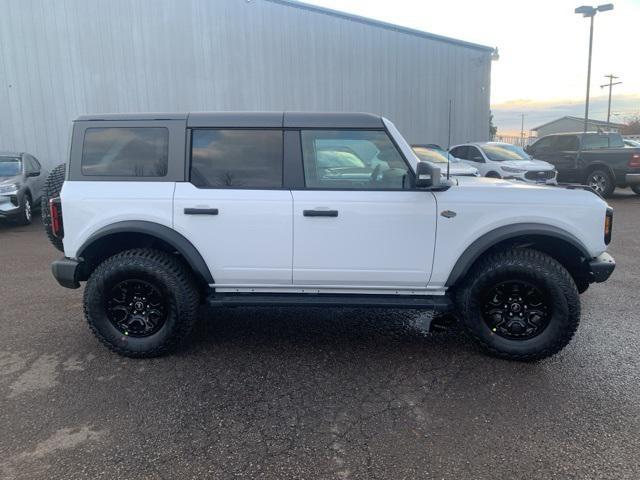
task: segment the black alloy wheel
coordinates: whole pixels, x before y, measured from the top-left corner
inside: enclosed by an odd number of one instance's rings
[[[139,338],[153,335],[161,329],[167,319],[167,304],[159,289],[147,281],[139,279],[128,279],[115,284],[106,298],[107,302],[106,309],[108,318],[114,327],[124,335]]]
[[[482,315],[483,319],[492,332],[504,338],[512,340],[525,340],[533,338],[543,332],[548,325],[551,317],[551,306],[543,293],[531,283],[523,281],[506,281],[489,288],[485,296]]]

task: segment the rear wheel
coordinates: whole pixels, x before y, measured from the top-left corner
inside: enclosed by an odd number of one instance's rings
[[[515,249],[490,255],[475,265],[456,295],[456,300],[462,323],[466,330],[485,352],[506,359],[528,361],[542,359],[554,355],[567,345],[573,336],[579,323],[580,311],[579,295],[573,279],[563,266],[543,252],[527,249]]]
[[[199,304],[199,294],[191,273],[181,261],[168,253],[150,249],[135,249],[120,253],[107,259],[96,268],[87,282],[84,294],[84,305],[85,315],[90,327],[99,340],[114,352],[124,356],[141,358],[159,356],[173,350],[190,332],[197,319]]]
[[[592,188],[598,193],[604,197],[610,196],[615,191],[615,184],[614,180],[608,171],[601,169],[597,169],[590,172],[587,176],[585,184]]]

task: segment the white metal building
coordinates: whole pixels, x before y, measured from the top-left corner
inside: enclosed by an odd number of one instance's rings
[[[447,144],[447,121],[449,98],[453,101],[452,143],[488,139],[491,48],[286,0],[58,0],[54,2],[0,0],[0,150],[18,150],[30,152],[51,167],[65,160],[71,119],[85,113],[223,110],[367,111],[389,117],[411,142]]]
[[[531,130],[537,132],[537,136],[540,137],[551,134],[561,133],[580,132],[584,131],[584,118],[582,118],[571,116],[565,116],[536,127]],[[618,132],[624,125],[616,123],[597,120],[592,119],[588,119],[587,126],[587,131],[597,132],[598,131],[605,131]]]

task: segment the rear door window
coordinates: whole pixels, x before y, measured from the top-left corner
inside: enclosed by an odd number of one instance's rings
[[[612,148],[624,148],[625,146],[624,141],[621,135],[619,134],[612,134],[610,135],[609,136],[609,147]]]
[[[478,148],[474,146],[469,146],[468,149],[467,158],[471,161],[482,163],[486,162],[485,161],[484,158],[482,154]]]
[[[167,128],[159,127],[101,127],[86,129],[84,136],[81,164],[82,174],[86,176],[143,177],[166,177],[168,166],[168,154],[169,132]]]
[[[278,189],[283,186],[283,130],[195,129],[192,132],[191,171],[191,183],[200,188]]]
[[[585,135],[583,143],[583,150],[603,149],[609,147],[609,140],[608,136],[604,135]]]
[[[454,148],[450,150],[451,155],[457,158],[462,159],[468,160],[468,154],[469,148],[466,146],[460,146]]]

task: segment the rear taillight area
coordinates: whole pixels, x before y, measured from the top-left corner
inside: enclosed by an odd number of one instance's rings
[[[606,213],[604,231],[604,241],[607,246],[611,241],[612,236],[613,220],[613,208],[608,207]]]
[[[61,239],[64,237],[64,233],[61,201],[60,197],[56,197],[49,200],[49,206],[51,222],[51,232],[54,237]]]
[[[640,168],[640,153],[633,153],[630,160],[629,165],[629,167],[634,168]]]

